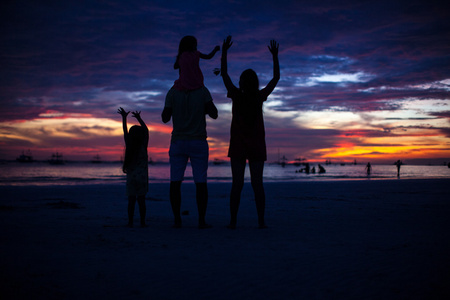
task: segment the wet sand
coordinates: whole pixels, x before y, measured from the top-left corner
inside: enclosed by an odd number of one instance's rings
[[[207,222],[214,226],[210,229],[198,230],[195,200],[195,185],[185,182],[182,187],[183,228],[171,228],[173,220],[170,206],[168,184],[151,184],[147,199],[147,228],[127,228],[125,187],[111,185],[27,187],[0,186],[0,221],[2,232],[0,240],[0,263],[2,299],[255,299],[446,299],[450,296],[450,204],[449,195],[450,179],[431,180],[377,180],[288,183],[266,183],[266,221],[269,229],[258,229],[256,211],[250,184],[244,187],[236,230],[227,229],[229,215],[228,200],[231,185],[227,183],[210,183]],[[134,224],[139,224],[137,206]]]

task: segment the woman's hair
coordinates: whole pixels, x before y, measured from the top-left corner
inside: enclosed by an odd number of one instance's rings
[[[258,77],[255,71],[251,69],[246,69],[248,70],[243,71],[240,77],[239,83],[239,87],[242,93],[247,94],[256,94],[259,90],[259,82]]]
[[[137,160],[141,146],[145,143],[145,132],[142,126],[135,125],[130,128],[126,142],[125,152],[125,156],[122,169],[124,173],[127,173],[129,167]]]
[[[248,70],[243,71],[240,77],[239,84],[239,88],[242,94],[242,103],[239,104],[245,116],[244,122],[250,127],[255,125],[255,120],[257,116],[262,109],[262,102],[260,102],[258,98],[259,94],[259,80],[257,75],[255,71],[251,69],[246,69]]]

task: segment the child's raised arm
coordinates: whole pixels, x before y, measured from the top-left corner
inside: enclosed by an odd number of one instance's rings
[[[122,107],[120,107],[117,112],[122,115],[122,121],[124,136],[125,142],[127,139],[128,134],[127,123],[127,117],[129,113],[130,112],[126,112]]]
[[[262,89],[262,92],[266,94],[266,96],[270,95],[276,86],[280,78],[280,72],[278,56],[278,51],[279,45],[275,40],[271,40],[269,45],[268,48],[272,55],[273,59],[273,77],[272,79],[264,89]]]
[[[136,112],[132,112],[132,116],[136,118],[145,131],[148,132],[148,129],[145,123],[142,119],[140,115],[141,112],[139,111],[134,111]]]
[[[219,51],[220,50],[220,46],[217,45],[212,51],[211,53],[207,54],[200,53],[200,58],[205,59],[212,59],[210,58],[214,57],[215,53]]]
[[[232,82],[227,72],[227,52],[233,43],[231,40],[231,36],[228,36],[223,42],[222,48],[221,69],[221,75],[225,86],[228,91],[229,91],[235,87]]]

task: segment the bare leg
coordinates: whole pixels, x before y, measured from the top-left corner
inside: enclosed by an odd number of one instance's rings
[[[146,226],[145,222],[146,214],[146,210],[145,195],[142,195],[137,197],[137,201],[139,206],[140,219],[140,223],[141,227],[145,227]]]
[[[249,163],[251,176],[251,182],[255,197],[255,201],[258,217],[259,228],[266,228],[264,219],[265,209],[265,193],[263,185],[263,177],[264,161],[250,161]]]
[[[238,209],[239,209],[241,193],[244,185],[244,176],[246,161],[245,159],[235,159],[231,158],[232,178],[232,186],[230,196],[230,223],[227,228],[234,229],[236,226]]]
[[[136,196],[132,195],[133,196],[128,196],[128,225],[129,227],[133,227],[133,223],[134,213],[135,208]]]
[[[170,200],[174,217],[174,226],[175,228],[179,228],[182,226],[180,210],[181,208],[181,181],[171,181],[170,186]]]
[[[207,224],[206,224],[205,220],[206,210],[207,210],[208,196],[207,183],[205,182],[203,183],[196,183],[196,198],[198,210],[198,215],[199,228],[203,229],[204,228],[210,228],[211,226]]]

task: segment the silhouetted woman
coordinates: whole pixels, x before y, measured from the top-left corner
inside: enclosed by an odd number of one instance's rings
[[[149,137],[148,129],[145,123],[142,119],[139,111],[132,112],[132,116],[136,118],[140,124],[140,126],[136,125],[132,126],[128,133],[127,124],[128,113],[121,106],[117,112],[122,115],[124,138],[126,147],[125,150],[125,156],[123,166],[123,172],[127,174],[126,186],[128,199],[128,226],[133,228],[133,222],[135,206],[135,202],[137,201],[139,206],[140,220],[141,227],[145,227],[146,208],[145,201],[145,196],[148,191],[148,158],[147,149]]]
[[[244,183],[244,176],[246,161],[248,159],[250,171],[252,187],[255,195],[255,201],[257,210],[259,227],[264,228],[266,227],[264,219],[265,205],[265,194],[263,184],[263,176],[264,162],[267,158],[265,139],[265,132],[262,107],[264,102],[274,89],[280,78],[278,55],[278,44],[273,40],[270,41],[269,51],[271,52],[273,59],[273,78],[266,87],[260,90],[258,76],[252,69],[247,69],[241,74],[238,88],[233,84],[227,72],[227,51],[232,46],[231,36],[228,36],[223,43],[222,50],[221,71],[223,80],[228,93],[227,97],[231,98],[232,102],[232,120],[230,134],[230,142],[228,154],[230,158],[232,171],[232,186],[230,198],[230,211],[231,215],[229,227],[233,229],[236,227],[238,209],[240,202],[241,193]]]

